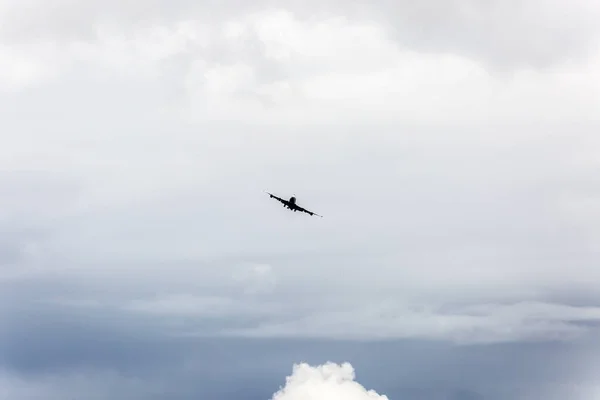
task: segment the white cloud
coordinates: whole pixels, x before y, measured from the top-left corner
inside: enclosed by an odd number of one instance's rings
[[[316,366],[312,366],[305,363],[295,364],[291,375],[287,377],[285,386],[272,396],[272,400],[332,400],[336,399],[357,400],[372,400],[376,399],[387,400],[387,396],[378,393],[371,389],[367,389],[355,380],[355,373],[354,369],[350,363],[337,364],[329,362],[322,365]]]

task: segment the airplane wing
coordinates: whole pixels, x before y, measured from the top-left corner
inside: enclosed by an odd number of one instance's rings
[[[322,216],[313,212],[303,208],[299,206],[297,206],[295,207],[299,210],[298,211],[304,212],[311,215],[311,216],[315,215],[316,216],[322,217]]]
[[[265,192],[271,197],[269,198],[274,198],[284,204],[288,204],[288,201],[285,200],[268,192]]]

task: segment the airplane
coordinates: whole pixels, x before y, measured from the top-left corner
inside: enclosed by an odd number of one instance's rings
[[[295,196],[291,196],[289,200],[285,200],[268,192],[265,193],[269,194],[270,198],[274,198],[279,201],[283,204],[283,207],[285,207],[295,212],[299,211],[304,212],[312,216],[315,215],[321,217],[323,217],[311,211],[305,209],[297,205]]]

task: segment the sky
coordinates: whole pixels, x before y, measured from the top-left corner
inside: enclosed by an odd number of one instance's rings
[[[597,182],[600,144],[600,5],[592,0],[421,0],[224,1],[158,0],[0,0],[0,378],[0,400],[109,399],[406,400],[594,399],[600,397],[600,294],[600,187]],[[285,198],[295,195],[300,205],[325,217],[290,212],[265,194],[265,190]]]

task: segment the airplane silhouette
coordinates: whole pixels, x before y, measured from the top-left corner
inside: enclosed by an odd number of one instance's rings
[[[289,200],[285,200],[268,192],[265,193],[269,194],[270,198],[274,198],[282,203],[284,207],[285,207],[295,212],[299,211],[304,212],[312,216],[315,215],[321,217],[323,217],[322,216],[315,213],[297,205],[295,196],[291,196]]]

